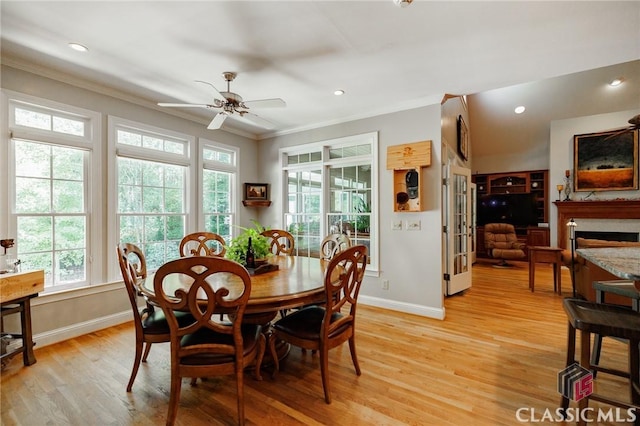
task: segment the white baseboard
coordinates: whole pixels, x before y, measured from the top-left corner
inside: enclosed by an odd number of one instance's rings
[[[56,343],[86,334],[110,327],[131,321],[133,320],[130,308],[129,310],[79,323],[73,324],[69,326],[33,335],[33,339],[38,348]]]
[[[131,321],[132,321],[132,314],[130,310],[94,319],[69,326],[37,334],[32,337],[38,348],[57,343],[86,334]],[[359,303],[402,312],[409,313],[441,320],[445,318],[445,313],[444,309],[438,309],[407,303],[360,295]]]
[[[363,304],[397,311],[407,313],[409,313],[426,317],[443,320],[445,317],[445,308],[440,309],[407,303],[404,302],[392,301],[380,298],[361,295],[360,294],[358,302]]]

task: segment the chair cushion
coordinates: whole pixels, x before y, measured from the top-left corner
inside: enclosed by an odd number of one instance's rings
[[[233,344],[233,336],[229,334],[224,334],[218,333],[206,328],[201,329],[192,334],[187,335],[182,338],[180,343],[181,347],[186,347],[199,344],[216,343],[231,345]],[[235,361],[235,356],[226,354],[203,353],[184,357],[180,360],[182,364],[198,365],[215,364],[230,363]],[[262,326],[253,324],[242,324],[243,347],[243,356],[246,356],[254,350],[258,344]]]
[[[169,334],[169,326],[163,311],[159,307],[150,312],[147,311],[148,314],[142,319],[142,326],[145,334]],[[176,311],[176,317],[180,325],[185,325],[194,320],[190,313]]]
[[[491,251],[491,256],[495,258],[506,259],[520,259],[526,257],[524,251],[519,249],[502,249],[496,248]]]
[[[640,315],[630,309],[623,307],[596,303],[579,299],[568,298],[563,301],[564,309],[572,326],[577,329],[599,334],[603,335],[636,340],[640,339]]]
[[[276,330],[288,334],[307,340],[319,340],[322,322],[325,314],[325,309],[320,306],[315,305],[308,306],[288,315],[276,322],[273,326]],[[349,323],[338,329],[328,337],[341,333],[344,329],[349,327]],[[336,321],[344,315],[338,313],[334,313],[331,318],[331,322]]]

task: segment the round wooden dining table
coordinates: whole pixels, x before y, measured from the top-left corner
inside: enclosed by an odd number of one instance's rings
[[[287,256],[275,255],[265,259],[269,265],[276,265],[279,269],[251,276],[251,294],[245,312],[245,316],[258,317],[262,315],[274,317],[280,311],[310,304],[324,302],[324,275],[328,262],[322,259],[299,256]],[[177,289],[187,289],[191,283],[182,279],[179,274],[171,274],[165,278],[163,285],[165,293],[169,295],[174,294]],[[240,287],[234,278],[220,274],[215,274],[208,279],[209,284],[216,288],[226,287],[233,297],[234,289]],[[154,274],[149,274],[141,284],[140,289],[143,294],[153,300],[155,296],[154,291]]]
[[[276,316],[278,312],[315,303],[323,303],[325,299],[324,286],[324,275],[329,262],[322,259],[299,256],[289,256],[275,255],[267,258],[266,262],[271,265],[277,265],[278,269],[251,276],[251,292],[243,320],[245,322],[262,325],[264,333],[270,338],[270,323]],[[241,291],[242,286],[237,277],[232,277],[227,274],[214,274],[206,281],[216,289],[223,287],[228,289],[233,299],[235,291]],[[177,289],[187,289],[191,283],[178,274],[171,274],[165,277],[163,288],[167,295],[173,295]],[[153,273],[140,283],[140,291],[153,302],[155,297],[154,286],[154,275]],[[276,342],[277,357],[281,359],[287,356],[291,346],[282,342]],[[270,354],[265,354],[265,364],[269,364]]]

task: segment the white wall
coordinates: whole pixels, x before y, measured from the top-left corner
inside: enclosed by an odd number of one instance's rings
[[[548,160],[549,146],[546,142],[541,144],[532,146],[525,154],[503,154],[497,153],[493,155],[478,157],[472,154],[472,164],[471,166],[473,174],[512,172],[532,170],[544,170],[549,168]],[[472,144],[472,152],[473,154],[473,142]]]
[[[574,135],[618,129],[625,126],[630,118],[640,113],[640,109],[562,120],[552,121],[550,128],[549,173],[549,192],[551,201],[557,200],[556,184],[564,184],[565,170],[573,170],[574,143],[573,139]],[[602,200],[618,198],[640,199],[640,190],[632,191],[600,191],[588,198]],[[551,245],[557,245],[557,207],[550,201],[550,217]],[[590,192],[578,192],[571,195],[572,200],[583,200]]]
[[[437,318],[444,318],[442,287],[441,237],[442,223],[440,214],[441,174],[441,109],[439,104],[425,107],[277,137],[259,142],[259,168],[261,181],[272,183],[274,188],[279,186],[282,171],[279,166],[278,150],[283,147],[298,145],[365,133],[378,132],[379,148],[379,181],[377,186],[380,201],[379,216],[380,274],[376,277],[367,276],[361,291],[360,302]],[[423,169],[423,192],[425,211],[414,213],[394,213],[393,172],[386,169],[387,147],[395,145],[432,139],[432,153],[431,166]],[[281,207],[281,194],[272,191],[272,206],[261,211],[259,221],[270,226],[284,223]],[[394,219],[421,220],[421,231],[391,231],[391,224]],[[382,280],[389,280],[389,290],[382,290]]]

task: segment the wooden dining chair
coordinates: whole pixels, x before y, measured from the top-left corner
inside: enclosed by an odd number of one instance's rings
[[[134,362],[131,375],[127,387],[127,392],[131,391],[134,382],[141,362],[146,362],[152,343],[170,342],[169,327],[162,309],[156,308],[145,298],[146,306],[142,310],[138,304],[140,294],[138,286],[139,281],[147,278],[146,263],[144,254],[138,246],[130,243],[121,243],[116,246],[120,269],[133,313],[136,343]],[[189,313],[179,313],[180,322],[188,319]]]
[[[261,231],[261,235],[262,235],[270,239],[269,241],[270,249],[271,253],[278,255],[282,254],[287,255],[293,255],[295,246],[295,240],[292,234],[285,230],[273,229]]]
[[[255,377],[260,378],[260,367],[265,347],[265,337],[261,332],[261,325],[243,323],[244,312],[251,292],[251,279],[246,269],[236,262],[218,257],[195,256],[176,259],[161,266],[154,275],[154,290],[157,301],[167,317],[170,331],[171,355],[171,377],[170,398],[166,425],[172,425],[176,418],[183,377],[205,377],[234,374],[236,379],[238,423],[244,425],[244,394],[243,379],[245,367],[255,361]],[[175,294],[166,294],[163,284],[166,278],[184,280],[191,283],[188,289],[175,291]],[[194,319],[191,323],[179,323],[176,313],[188,311]],[[214,287],[207,282],[215,277],[220,277],[220,282],[231,284]],[[225,313],[228,320],[220,320],[216,313]]]
[[[352,242],[348,236],[342,233],[332,233],[324,238],[321,244],[320,252],[321,258],[326,260],[330,260],[338,253],[352,246]]]
[[[184,236],[180,243],[179,250],[181,257],[198,256],[211,256],[224,257],[226,250],[226,243],[223,237],[213,232],[195,232]]]
[[[324,278],[325,302],[322,306],[316,305],[303,307],[299,310],[288,315],[273,324],[273,334],[269,340],[271,353],[275,352],[275,345],[277,341],[284,341],[301,348],[320,352],[320,364],[325,400],[327,404],[331,404],[331,397],[328,367],[328,354],[330,349],[337,347],[348,340],[352,361],[358,377],[361,373],[356,353],[355,332],[357,301],[367,262],[367,246],[358,245],[349,248],[339,253],[332,259],[327,267]],[[273,374],[274,378],[279,368],[279,363],[277,357],[274,361],[275,366]]]

